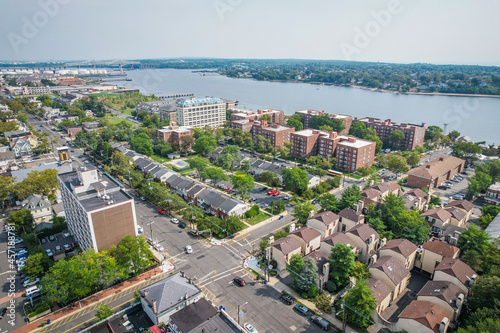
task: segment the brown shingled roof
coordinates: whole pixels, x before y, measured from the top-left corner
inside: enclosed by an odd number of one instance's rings
[[[436,266],[435,271],[442,271],[450,275],[455,277],[465,285],[468,286],[470,281],[475,274],[477,276],[476,272],[466,264],[458,259],[449,258],[445,258],[441,263]]]
[[[362,196],[373,200],[373,199],[377,198],[383,194],[379,191],[371,188],[367,188],[361,192]]]
[[[385,273],[390,280],[396,285],[402,282],[410,273],[398,260],[392,257],[385,256],[387,257],[382,257],[378,259],[376,263],[369,267],[369,270],[374,269],[380,270]]]
[[[442,256],[451,258],[455,256],[458,252],[459,248],[456,247],[447,243],[446,243],[439,240],[430,241],[431,240],[427,241],[422,245],[423,249],[425,249],[438,254],[442,255]]]
[[[375,184],[369,187],[369,188],[380,191],[382,193],[386,192],[391,190],[391,185],[388,185],[390,184],[383,182],[385,183],[381,183]]]
[[[434,179],[445,174],[449,171],[457,167],[465,162],[464,160],[457,158],[453,156],[440,156],[421,166],[413,169],[408,172],[408,176],[414,176],[421,177],[427,179]]]
[[[456,307],[456,301],[459,294],[463,293],[459,286],[451,282],[447,281],[428,281],[420,291],[417,296],[429,296],[436,297],[443,300],[448,304],[452,306]]]
[[[466,200],[455,200],[457,201],[453,201],[447,204],[446,207],[455,207],[463,209],[467,211],[468,212],[472,210],[474,206],[472,203]]]
[[[348,208],[344,208],[344,209],[340,211],[338,215],[341,217],[346,218],[352,221],[359,222],[364,219],[364,215],[359,212],[357,212],[352,209]]]
[[[463,210],[456,207],[449,207],[445,209],[456,219],[460,221],[461,220],[466,216],[466,212]]]
[[[318,237],[321,237],[321,233],[315,229],[306,227],[302,227],[302,228],[296,230],[288,234],[291,235],[295,235],[303,239],[306,243]]]
[[[420,198],[427,198],[428,196],[428,194],[422,190],[418,188],[414,189],[412,189],[406,192],[405,192],[404,196],[411,195]]]
[[[308,219],[314,219],[319,221],[327,225],[331,224],[339,219],[339,216],[336,214],[330,211],[327,211],[320,213],[313,216]]]
[[[435,332],[439,333],[439,327],[444,317],[448,318],[448,320],[451,320],[451,316],[448,311],[433,303],[428,301],[423,301],[413,300],[403,311],[398,317],[401,318],[412,319],[429,328]]]
[[[394,239],[387,242],[387,244],[380,250],[391,250],[400,254],[401,254],[406,258],[408,258],[411,254],[417,250],[417,246],[406,239]]]
[[[347,233],[349,233],[355,235],[359,237],[364,241],[368,240],[372,234],[375,235],[375,240],[379,239],[380,235],[373,228],[366,224],[357,224],[357,225],[348,230]]]
[[[386,284],[379,280],[374,278],[368,278],[367,283],[368,287],[371,289],[372,293],[375,298],[377,302],[377,305],[380,305],[381,303],[392,291]]]
[[[354,244],[353,240],[343,233],[339,232],[336,232],[326,238],[322,241],[328,244],[333,246],[338,243],[343,243],[343,244],[351,246],[356,247],[356,244]]]
[[[300,243],[295,239],[292,237],[286,236],[288,237],[281,238],[269,245],[279,250],[284,254],[288,254],[294,251],[295,250],[302,248],[301,247]]]
[[[421,214],[421,216],[425,217],[427,216],[436,218],[442,221],[444,221],[448,220],[452,216],[448,211],[443,208],[440,207],[440,208],[431,209]]]

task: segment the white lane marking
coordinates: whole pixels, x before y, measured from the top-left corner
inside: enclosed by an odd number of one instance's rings
[[[241,269],[241,266],[237,266],[235,267],[234,267],[225,271],[218,273],[214,276],[210,277],[210,278],[204,277],[201,279],[197,281],[197,283],[201,283],[210,279],[211,278],[214,278],[220,276],[220,274],[224,274],[234,270]],[[232,274],[231,272],[230,274]]]

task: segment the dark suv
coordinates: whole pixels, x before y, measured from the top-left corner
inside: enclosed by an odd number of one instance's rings
[[[289,305],[293,304],[294,302],[293,298],[292,297],[288,295],[282,294],[280,297],[281,301],[282,300]]]
[[[246,283],[244,279],[239,277],[235,277],[233,280],[235,283],[241,286],[245,286]]]

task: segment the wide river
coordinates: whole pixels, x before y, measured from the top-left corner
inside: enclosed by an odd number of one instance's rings
[[[369,116],[398,122],[446,126],[446,132],[457,130],[463,134],[469,136],[475,141],[485,141],[489,144],[500,144],[500,98],[412,95],[382,92],[373,92],[368,90],[348,87],[324,86],[302,83],[289,83],[258,81],[250,79],[238,79],[215,75],[202,76],[189,70],[167,69],[155,69],[153,70],[128,70],[127,75],[132,81],[115,82],[120,86],[139,89],[142,93],[160,95],[164,94],[193,93],[198,97],[212,96],[239,101],[239,107],[248,109],[271,108],[284,110],[286,114],[292,114],[296,111],[305,109],[322,110],[328,113],[337,113],[360,117]]]

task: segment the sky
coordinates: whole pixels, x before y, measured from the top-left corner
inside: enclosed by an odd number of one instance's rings
[[[404,63],[415,63],[500,65],[500,46],[498,35],[500,28],[500,1],[490,0],[250,0],[2,0],[0,15],[0,61],[39,61],[130,59],[190,57],[233,58],[279,58],[372,61]]]

